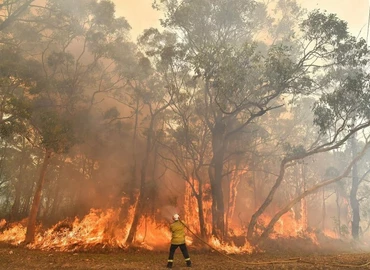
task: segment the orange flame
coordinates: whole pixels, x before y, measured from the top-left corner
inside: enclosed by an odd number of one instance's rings
[[[10,224],[10,228],[4,230],[0,235],[0,242],[5,242],[14,245],[18,245],[24,241],[25,240],[26,228],[20,223]],[[1,228],[5,226],[6,225],[6,221],[4,219],[0,221],[0,226]]]
[[[236,244],[230,243],[232,244],[226,243],[221,244],[220,240],[216,238],[212,237],[209,244],[217,250],[219,250],[223,251],[228,254],[234,254],[247,253],[249,254],[253,252],[254,250],[254,248],[247,242],[241,247],[234,245]]]

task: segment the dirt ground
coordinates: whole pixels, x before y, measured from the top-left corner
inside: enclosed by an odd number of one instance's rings
[[[35,250],[30,250],[22,247],[0,246],[0,270],[6,270],[35,269],[39,270],[66,269],[76,270],[89,269],[103,269],[107,270],[132,269],[166,269],[167,253],[163,252],[136,250],[122,250],[106,251],[102,250],[93,252],[55,252]],[[193,264],[193,269],[210,269],[214,270],[231,269],[339,269],[370,269],[370,253],[316,254],[307,254],[299,256],[293,252],[276,254],[270,253],[265,253],[250,255],[231,255],[227,257],[216,252],[201,252],[190,249],[190,253]],[[174,265],[173,269],[187,269],[180,252],[176,251]]]

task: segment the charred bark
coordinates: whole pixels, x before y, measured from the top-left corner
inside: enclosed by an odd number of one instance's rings
[[[134,242],[136,234],[140,219],[143,213],[144,202],[145,192],[146,174],[149,161],[149,156],[148,158],[149,153],[147,153],[147,155],[144,159],[141,170],[141,177],[139,194],[134,212],[133,220],[130,228],[126,242],[129,246],[130,245]]]
[[[202,189],[201,185],[198,186],[200,186],[199,190],[199,194],[196,197],[198,205],[198,214],[200,230],[201,238],[204,239],[206,238],[207,234],[206,228],[205,225],[205,220],[203,208]]]
[[[254,238],[254,230],[257,224],[258,220],[258,219],[264,212],[265,211],[272,201],[275,194],[277,190],[284,178],[285,171],[287,162],[289,162],[287,160],[283,160],[281,163],[280,168],[280,173],[276,180],[274,185],[263,203],[259,208],[252,216],[250,222],[248,226],[247,239],[250,243],[253,243],[255,239]]]
[[[228,205],[226,217],[225,222],[225,229],[226,233],[228,233],[230,226],[231,220],[234,214],[236,205],[237,192],[237,188],[240,182],[240,176],[236,174],[237,166],[235,166],[234,171],[231,175],[228,180],[229,181],[228,186]]]
[[[209,170],[209,175],[211,187],[212,197],[212,234],[216,237],[220,239],[224,238],[225,229],[225,225],[224,216],[225,212],[224,205],[224,199],[222,185],[223,171],[225,148],[225,141],[224,137],[225,133],[225,125],[221,121],[217,121],[212,132],[212,144],[213,156]]]
[[[36,188],[30,213],[28,221],[25,240],[25,244],[28,244],[33,242],[35,237],[36,225],[36,221],[41,201],[41,196],[45,181],[45,177],[47,169],[50,159],[51,155],[51,151],[50,150],[46,150],[43,162],[40,173],[39,179]]]
[[[198,180],[198,191],[196,191],[194,184],[188,180],[187,181],[190,186],[192,190],[193,194],[195,194],[198,209],[199,229],[201,236],[201,238],[205,240],[207,236],[207,232],[205,224],[205,220],[203,204],[203,182],[198,172],[199,166],[195,171],[193,177]]]

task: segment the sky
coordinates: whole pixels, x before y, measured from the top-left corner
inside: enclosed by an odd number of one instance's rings
[[[116,6],[116,11],[118,16],[124,16],[132,27],[131,36],[136,39],[136,37],[140,34],[146,29],[152,27],[157,27],[160,25],[159,20],[161,18],[161,14],[157,11],[152,8],[152,4],[153,0],[113,0]]]
[[[369,10],[369,4],[370,0],[298,0],[303,7],[309,10],[318,8],[324,10],[326,10],[331,13],[336,13],[338,17],[348,22],[348,25],[350,30],[355,37],[359,35],[365,38],[367,34],[367,26]],[[152,9],[152,4],[153,0],[112,0],[116,5],[117,16],[124,16],[128,21],[132,27],[131,36],[135,39],[145,29],[152,27],[159,27],[159,19],[161,16],[159,12]]]

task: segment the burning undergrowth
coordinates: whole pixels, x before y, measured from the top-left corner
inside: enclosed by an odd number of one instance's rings
[[[118,219],[120,209],[116,210],[110,209],[104,211],[102,210],[93,209],[82,219],[77,218],[70,220],[64,220],[59,222],[50,228],[44,228],[40,226],[37,229],[37,234],[34,242],[26,247],[33,249],[63,251],[77,251],[99,249],[121,249],[126,248],[125,243],[130,226],[120,224]],[[169,232],[163,229],[166,224],[156,224],[151,218],[143,217],[136,237],[136,242],[140,243],[138,247],[151,250],[160,245],[164,240],[168,243],[170,236]],[[3,221],[4,225],[0,237],[0,241],[14,245],[21,245],[25,238],[26,228],[26,222],[7,224]]]
[[[68,251],[66,252],[123,249],[127,249],[126,240],[130,227],[129,228],[130,221],[122,225],[119,220],[120,209],[114,210],[115,209],[102,210],[92,209],[89,214],[81,219],[77,218],[64,220],[49,228],[38,227],[35,241],[27,246],[29,248],[50,251]],[[299,249],[300,250],[312,251],[320,249],[321,242],[326,243],[328,247],[335,239],[313,231],[292,231],[297,224],[292,224],[283,219],[282,223],[275,227],[275,233],[258,247],[258,249],[250,245],[245,238],[245,232],[241,230],[233,235],[227,242],[222,242],[214,237],[208,240],[208,247],[197,235],[187,232],[187,244],[194,250],[212,249],[210,247],[228,254],[239,254],[244,253],[248,254],[256,252],[269,251],[278,251]],[[135,248],[148,250],[167,251],[171,236],[168,227],[168,222],[165,220],[161,222],[150,217],[144,216],[141,220],[136,236],[135,243]],[[27,219],[21,222],[8,224],[3,219],[0,223],[0,242],[6,243],[17,246],[22,244],[25,238]],[[284,234],[283,222],[285,230],[288,234]]]

